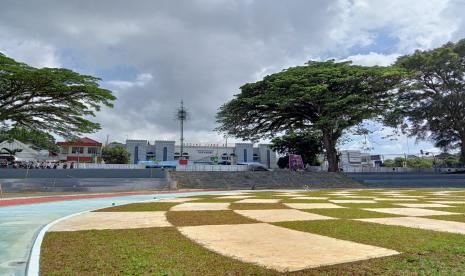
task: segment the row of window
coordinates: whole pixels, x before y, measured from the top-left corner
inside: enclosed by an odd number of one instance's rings
[[[74,154],[84,154],[84,147],[72,147],[71,149],[71,153]],[[99,154],[99,148],[95,147],[88,147],[87,150],[87,154]]]

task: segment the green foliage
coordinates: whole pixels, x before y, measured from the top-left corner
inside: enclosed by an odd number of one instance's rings
[[[385,160],[383,163],[386,167],[404,167],[405,162],[405,158],[400,157],[396,157],[394,160],[390,159]]]
[[[220,125],[218,130],[239,138],[255,140],[268,137],[273,137],[280,132],[299,131],[311,133],[322,138],[323,147],[326,151],[330,171],[338,171],[338,166],[336,145],[343,132],[367,119],[371,119],[391,108],[392,89],[402,80],[404,74],[403,70],[385,67],[368,67],[352,65],[348,62],[340,62],[328,61],[322,62],[310,61],[304,66],[293,67],[278,73],[267,76],[261,81],[246,84],[241,87],[241,93],[221,107],[217,115],[217,121]]]
[[[409,80],[404,88],[400,90],[397,106],[398,106],[391,119],[391,124],[403,124],[407,121],[408,133],[421,139],[434,141],[436,146],[446,150],[461,148],[461,161],[465,163],[465,54],[465,39],[455,43],[449,43],[436,49],[425,51],[417,51],[413,54],[404,56],[398,59],[396,65],[409,71]]]
[[[52,132],[65,137],[72,137],[82,133],[90,133],[100,128],[98,123],[91,122],[88,118],[95,115],[94,111],[99,111],[102,106],[112,107],[112,101],[116,99],[110,91],[99,87],[98,78],[86,75],[82,75],[67,69],[57,68],[35,68],[9,58],[0,53],[0,123],[13,125],[18,127],[48,132]]]
[[[384,165],[387,167],[404,167],[404,163],[408,168],[433,168],[434,164],[434,160],[430,159],[418,158],[410,158],[406,160],[405,158],[400,157],[396,157],[394,160],[390,159],[388,159],[384,161]]]
[[[412,168],[432,168],[434,164],[434,160],[430,159],[418,158],[413,158],[411,159],[407,159],[406,164],[407,162],[407,167]]]
[[[102,152],[102,157],[106,164],[125,164],[129,163],[130,158],[130,154],[123,146],[117,145],[115,146],[108,147],[103,147]]]
[[[294,154],[301,155],[304,164],[308,164],[314,166],[320,165],[318,159],[318,155],[322,150],[321,142],[321,138],[316,136],[312,133],[292,132],[282,136],[274,138],[271,142],[272,142],[271,148],[281,154]],[[278,159],[278,166],[280,165]]]
[[[6,140],[10,141],[15,140],[28,144],[32,145],[33,148],[38,149],[45,149],[54,152],[58,152],[59,149],[55,142],[55,140],[53,136],[49,134],[39,130],[27,129],[19,127],[16,127],[8,129],[4,128],[5,129],[0,129],[0,143]]]

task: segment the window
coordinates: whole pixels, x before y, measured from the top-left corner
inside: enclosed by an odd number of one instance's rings
[[[84,148],[82,147],[72,147],[72,153],[75,154],[83,154],[84,152]]]
[[[136,146],[134,150],[134,164],[138,164],[139,159],[138,154],[138,146]]]
[[[163,150],[163,161],[167,161],[167,147],[164,147]]]
[[[96,147],[89,147],[87,150],[88,154],[93,154],[95,155],[99,153],[99,149]]]
[[[271,155],[270,150],[267,150],[267,168],[271,168]]]

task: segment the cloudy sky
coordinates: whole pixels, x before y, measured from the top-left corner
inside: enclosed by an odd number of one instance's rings
[[[259,80],[264,76],[291,66],[300,65],[311,59],[318,60],[333,58],[340,60],[350,60],[363,65],[388,65],[400,55],[410,53],[416,49],[428,49],[465,37],[465,0],[218,0],[147,0],[143,1],[101,0],[54,0],[0,0],[0,52],[36,67],[64,67],[102,78],[102,86],[112,90],[118,98],[113,109],[104,109],[95,119],[102,124],[102,130],[89,136],[104,141],[109,134],[110,140],[141,139],[178,139],[179,128],[175,118],[175,109],[183,99],[191,114],[186,126],[186,138],[188,142],[201,142],[220,143],[224,138],[213,131],[215,124],[214,116],[219,106],[236,94],[243,83]],[[414,144],[414,140],[403,137],[393,140],[379,138],[391,131],[377,127],[379,132],[366,138],[367,143],[378,153],[416,153],[419,149],[434,150],[429,143]],[[359,148],[365,139],[361,137],[344,144],[343,148]]]

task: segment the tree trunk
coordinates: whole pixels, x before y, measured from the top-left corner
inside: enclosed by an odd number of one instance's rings
[[[339,171],[338,160],[338,156],[336,148],[337,138],[335,140],[334,136],[330,133],[323,132],[323,145],[326,151],[326,155],[328,162],[328,171],[331,172],[337,172]]]

